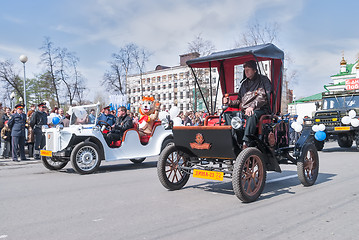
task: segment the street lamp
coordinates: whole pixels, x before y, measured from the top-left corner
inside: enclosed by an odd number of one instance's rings
[[[10,101],[11,105],[11,109],[13,109],[14,105],[13,107],[13,99],[15,98],[15,94],[13,91],[10,95],[10,97],[11,103]]]
[[[25,113],[27,112],[26,103],[26,79],[25,68],[25,64],[28,60],[28,57],[25,55],[21,55],[19,58],[19,60],[23,63],[24,71],[24,97]]]

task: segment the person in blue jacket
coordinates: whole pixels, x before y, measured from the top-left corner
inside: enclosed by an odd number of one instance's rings
[[[110,106],[108,106],[103,109],[104,110],[98,118],[98,121],[102,121],[106,122],[111,126],[113,126],[116,122],[116,117],[110,113]]]
[[[26,115],[23,111],[24,105],[22,104],[18,104],[15,106],[16,112],[16,113],[12,115],[8,122],[8,125],[11,130],[12,142],[12,157],[13,161],[21,161],[17,159],[17,153],[19,149],[20,153],[21,160],[27,160],[25,156],[25,151],[24,147],[25,143],[25,129],[26,119],[27,119]]]

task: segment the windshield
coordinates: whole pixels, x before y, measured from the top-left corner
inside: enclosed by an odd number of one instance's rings
[[[76,125],[95,124],[96,122],[97,117],[98,113],[98,105],[88,105],[84,106],[79,106],[73,107],[69,110],[69,114],[71,115],[70,121],[70,125]]]
[[[343,96],[339,97],[323,98],[323,110],[335,109],[348,108],[359,108],[359,96]]]

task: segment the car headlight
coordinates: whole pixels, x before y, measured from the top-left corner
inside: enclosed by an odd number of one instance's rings
[[[59,131],[60,131],[65,127],[61,124],[60,124],[56,126],[56,130]]]
[[[163,118],[161,121],[161,124],[166,130],[169,126],[169,120],[167,118]]]
[[[233,129],[239,129],[242,125],[242,119],[239,117],[233,117],[231,121],[231,125]]]

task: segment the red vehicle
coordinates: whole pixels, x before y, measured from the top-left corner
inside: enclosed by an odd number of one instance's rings
[[[319,169],[319,160],[317,151],[313,141],[313,133],[310,127],[305,126],[300,137],[295,146],[289,146],[289,122],[286,117],[280,115],[281,96],[283,76],[283,67],[284,53],[272,43],[213,53],[208,56],[200,57],[186,62],[191,69],[202,97],[201,87],[195,74],[195,68],[209,69],[216,68],[219,74],[219,80],[223,95],[228,94],[233,97],[238,96],[235,92],[235,67],[251,60],[255,60],[258,66],[263,62],[269,65],[270,73],[268,77],[271,81],[273,91],[270,98],[271,113],[260,118],[258,126],[258,135],[247,136],[253,141],[254,146],[241,150],[245,122],[242,111],[238,109],[228,109],[217,116],[213,115],[214,108],[210,109],[206,103],[207,109],[212,115],[207,117],[203,126],[175,126],[169,125],[173,132],[174,143],[169,145],[161,152],[157,167],[158,177],[163,186],[170,190],[177,190],[182,188],[187,182],[191,174],[196,177],[222,181],[224,177],[231,178],[234,192],[237,197],[244,202],[253,202],[260,196],[265,185],[267,171],[281,172],[280,164],[296,164],[299,179],[304,186],[310,186],[314,184],[317,178]]]

